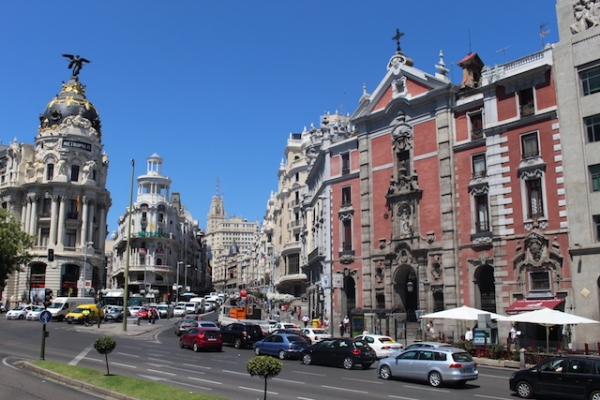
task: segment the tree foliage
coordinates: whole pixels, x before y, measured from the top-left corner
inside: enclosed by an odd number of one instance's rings
[[[112,337],[106,336],[100,336],[94,343],[94,347],[98,353],[106,355],[105,356],[107,371],[107,376],[110,375],[109,368],[108,358],[108,354],[112,352],[116,347],[116,341]]]
[[[246,367],[248,373],[252,376],[259,376],[264,378],[264,399],[267,400],[267,380],[279,374],[283,368],[283,363],[277,359],[269,356],[255,356],[249,360]]]
[[[22,265],[26,265],[31,261],[32,257],[28,251],[32,248],[34,241],[34,237],[22,231],[20,222],[15,219],[6,209],[0,208],[0,289],[4,288],[7,279],[13,272],[22,270]]]

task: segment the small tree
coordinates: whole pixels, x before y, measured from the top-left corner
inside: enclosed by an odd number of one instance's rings
[[[106,336],[101,336],[95,341],[94,346],[98,353],[106,355],[105,356],[107,371],[107,376],[111,375],[110,374],[109,369],[108,358],[108,354],[114,350],[116,346],[116,342],[113,338]]]
[[[14,218],[6,209],[0,207],[0,238],[3,238],[0,241],[0,292],[4,287],[5,283],[9,275],[16,271],[21,271],[21,266],[27,264],[31,261],[32,257],[28,252],[32,247],[34,240],[34,236],[29,235],[21,230],[21,223]]]
[[[248,361],[247,365],[247,369],[248,373],[252,376],[259,376],[264,378],[264,400],[268,399],[267,398],[267,380],[279,374],[283,368],[283,363],[277,359],[269,356],[255,356]]]

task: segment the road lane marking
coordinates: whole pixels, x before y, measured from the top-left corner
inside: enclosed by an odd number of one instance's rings
[[[90,361],[101,362],[105,362],[104,360],[92,358],[93,357],[84,357],[86,360]]]
[[[321,377],[321,376],[326,377],[326,375],[319,374],[306,372],[302,371],[292,371],[292,372],[300,374],[308,375],[312,376],[316,376]]]
[[[174,362],[162,359],[150,358],[148,358],[148,360],[155,361],[160,361],[160,362],[172,364]]]
[[[354,381],[369,383],[374,384],[383,385],[384,383],[382,382],[369,380],[365,380],[353,378],[344,377],[341,379],[344,379]]]
[[[321,387],[335,390],[348,391],[346,392],[361,393],[367,394],[370,392],[351,389],[344,388],[338,387],[333,386],[321,385]]]
[[[429,388],[422,386],[418,386],[402,385],[405,387],[415,389],[430,391],[441,393],[450,393],[450,391],[446,390],[442,390],[433,388]]]
[[[395,398],[395,399],[408,400],[418,400],[420,399],[405,397],[393,395],[388,395],[388,397]]]
[[[161,374],[172,376],[177,376],[177,374],[165,372],[165,371],[154,370],[152,369],[147,369],[147,371],[156,373]]]
[[[70,361],[68,365],[72,365],[76,366],[94,347],[94,345],[92,344],[86,348],[78,355],[71,361]]]
[[[222,372],[230,373],[240,375],[246,376],[249,374],[247,373],[240,372],[228,370],[222,370]]]
[[[116,353],[122,355],[127,356],[139,358],[141,356],[134,354],[120,352]]]
[[[297,399],[302,400],[316,400],[312,398],[299,397],[297,397]]]
[[[218,382],[218,381],[204,379],[193,377],[189,377],[187,378],[193,380],[198,381],[210,383],[221,385],[223,384],[222,382]]]
[[[238,388],[263,393],[264,391],[264,389],[258,389],[246,387],[240,386],[238,386]],[[275,392],[267,391],[268,394],[278,395],[278,392]]]
[[[205,373],[206,372],[190,370],[189,368],[183,368],[175,367],[167,365],[158,364],[152,363],[146,363],[149,365],[154,367],[163,368],[167,368],[175,370],[189,373],[189,372],[193,373],[202,374],[204,375]]]
[[[512,399],[501,397],[490,396],[484,395],[474,394],[475,397],[481,397],[490,399],[505,400],[512,400]]]
[[[171,383],[175,385],[179,385],[186,386],[194,388],[201,390],[207,390],[212,391],[213,389],[208,387],[204,387],[190,384],[184,382],[180,382],[160,377],[149,375],[138,374],[140,377],[154,381],[160,381],[167,382]]]
[[[115,362],[111,362],[110,365],[118,365],[124,367],[132,368],[136,369],[137,367],[138,366],[131,365]]]
[[[508,377],[504,376],[493,375],[483,374],[479,373],[478,377],[487,377],[499,379],[505,379]]]
[[[211,370],[212,368],[213,367],[204,366],[193,364],[184,363],[183,365],[186,366],[198,368]]]
[[[300,381],[296,381],[287,379],[277,378],[273,378],[274,381],[282,381],[288,383],[306,384],[306,382]]]

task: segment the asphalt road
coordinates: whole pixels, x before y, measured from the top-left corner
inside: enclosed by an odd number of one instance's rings
[[[44,359],[103,370],[105,366],[104,357],[92,349],[95,339],[104,334],[115,337],[118,346],[109,356],[111,374],[134,376],[156,381],[188,390],[213,394],[234,400],[262,399],[264,383],[259,377],[251,377],[246,371],[246,363],[254,355],[251,349],[237,349],[226,346],[222,352],[207,352],[195,353],[188,349],[180,349],[177,336],[173,332],[174,319],[157,321],[157,326],[144,328],[159,329],[136,336],[122,336],[120,324],[104,326],[99,330],[95,327],[83,327],[53,322],[47,326],[50,336],[46,340]],[[284,368],[280,375],[268,381],[268,399],[280,399],[323,400],[343,398],[349,400],[382,399],[427,400],[431,399],[458,400],[483,400],[488,399],[511,400],[515,398],[508,389],[508,378],[513,370],[500,368],[480,367],[480,377],[461,388],[451,387],[432,388],[423,383],[398,381],[385,381],[377,378],[376,363],[368,370],[357,369],[349,371],[343,369],[310,365],[306,366],[297,360],[284,360]],[[40,358],[42,328],[40,322],[22,321],[8,321],[0,315],[0,331],[3,337],[0,346],[0,357],[6,364],[15,365],[17,360],[36,360]],[[0,370],[0,386],[10,382],[3,373],[7,366]],[[49,395],[38,399],[55,399]],[[30,375],[31,379],[40,379]]]

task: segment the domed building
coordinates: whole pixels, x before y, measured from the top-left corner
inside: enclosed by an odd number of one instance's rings
[[[0,206],[9,210],[22,224],[24,232],[35,236],[35,244],[30,252],[34,257],[31,263],[8,278],[3,296],[12,302],[20,300],[38,302],[37,294],[45,288],[51,288],[56,296],[90,296],[105,286],[105,262],[104,250],[106,235],[106,217],[112,202],[106,187],[109,162],[101,140],[101,122],[96,108],[85,96],[86,89],[78,77],[83,62],[88,62],[78,56],[71,59],[69,67],[76,65],[69,80],[63,84],[60,93],[48,103],[40,117],[40,124],[34,144],[19,143],[17,139],[0,149]]]

